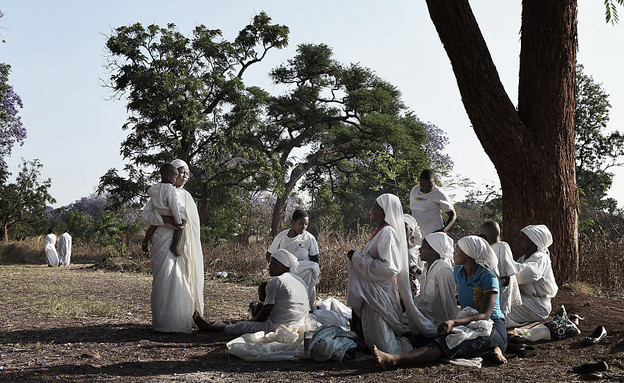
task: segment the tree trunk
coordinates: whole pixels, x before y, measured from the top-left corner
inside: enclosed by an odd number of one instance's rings
[[[466,111],[483,148],[492,161],[500,178],[503,194],[503,217],[506,240],[514,247],[520,229],[529,224],[546,224],[552,232],[554,241],[551,251],[554,272],[559,283],[566,281],[576,281],[578,277],[578,196],[575,179],[574,124],[574,92],[576,53],[576,0],[523,0],[520,74],[519,79],[519,100],[517,112],[503,87],[483,37],[467,0],[427,0],[430,15],[450,59]]]
[[[279,196],[278,197],[274,206],[272,215],[271,228],[271,237],[274,238],[282,229],[285,216],[285,211],[290,192],[286,192]]]

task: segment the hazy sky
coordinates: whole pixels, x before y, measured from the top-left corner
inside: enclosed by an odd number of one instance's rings
[[[445,131],[450,141],[446,151],[455,163],[453,174],[469,178],[478,185],[499,181],[496,172],[473,132],[461,101],[450,63],[429,17],[424,1],[373,1],[369,0],[331,1],[193,1],[135,0],[83,1],[4,0],[0,6],[5,15],[0,21],[0,33],[6,43],[0,45],[0,60],[13,66],[9,81],[23,100],[24,108],[19,112],[29,135],[23,146],[14,148],[9,164],[11,172],[17,173],[21,159],[39,159],[44,165],[43,176],[52,180],[51,194],[57,199],[56,207],[66,205],[93,192],[101,176],[110,168],[124,166],[118,149],[125,135],[121,128],[127,117],[124,100],[111,100],[111,92],[101,85],[110,75],[106,68],[106,39],[114,28],[138,22],[145,25],[175,23],[181,32],[187,34],[198,24],[222,30],[225,38],[231,40],[259,12],[266,11],[274,22],[290,27],[289,47],[280,51],[273,51],[266,60],[250,69],[245,82],[273,89],[268,77],[269,70],[293,56],[297,45],[303,43],[325,43],[333,48],[336,59],[344,63],[354,62],[370,68],[402,91],[405,103],[424,121],[432,122]],[[613,26],[604,22],[604,8],[601,0],[579,0],[579,41],[578,62],[585,66],[585,72],[604,86],[612,105],[609,129],[624,130],[624,76],[620,73],[623,60],[624,25]],[[500,75],[512,101],[517,101],[520,14],[520,1],[490,1],[478,0],[471,3]],[[615,182],[610,194],[624,206],[624,169],[616,170]],[[453,193],[462,196],[467,190],[455,189]]]

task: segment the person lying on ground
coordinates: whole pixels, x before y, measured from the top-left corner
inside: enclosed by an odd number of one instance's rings
[[[463,318],[446,320],[438,326],[437,331],[439,336],[433,339],[427,344],[407,352],[396,354],[384,352],[375,346],[373,348],[375,359],[383,369],[390,369],[405,365],[423,364],[436,361],[443,357],[451,359],[456,358],[469,358],[486,351],[497,363],[507,363],[503,354],[507,345],[507,337],[504,318],[499,306],[498,293],[499,289],[497,276],[490,270],[496,268],[496,259],[489,244],[482,238],[475,236],[468,236],[459,240],[454,253],[455,268],[454,273],[458,288],[458,298],[462,307],[471,307],[478,310],[478,314],[471,315]],[[453,348],[449,348],[445,338],[458,326],[465,326],[474,321],[487,320],[491,319],[493,323],[490,335],[465,340]]]
[[[518,271],[516,275],[521,294],[522,304],[512,307],[506,318],[508,327],[516,327],[528,322],[543,321],[547,319],[552,309],[551,300],[556,296],[558,289],[554,276],[548,247],[553,243],[552,234],[545,225],[530,225],[522,228],[518,243],[518,247],[523,255],[517,260]]]
[[[298,265],[297,258],[286,250],[281,249],[272,253],[269,265],[269,273],[273,278],[267,283],[265,288],[259,288],[259,297],[263,302],[251,321],[242,321],[234,324],[212,323],[205,321],[197,311],[193,313],[193,319],[200,330],[211,332],[222,332],[232,335],[239,335],[261,331],[267,332],[273,332],[281,325],[303,325],[305,319],[309,312],[309,304],[306,286],[302,279],[294,274]]]
[[[425,265],[421,279],[421,292],[414,300],[417,307],[425,316],[435,324],[438,325],[448,319],[457,319],[458,308],[455,297],[456,287],[453,271],[449,263],[449,259],[453,257],[454,242],[446,233],[439,232],[430,234],[423,239],[420,251],[420,258],[425,261]]]
[[[316,286],[319,282],[320,271],[319,262],[319,247],[315,237],[307,231],[309,220],[308,213],[304,210],[298,209],[293,212],[291,223],[291,228],[278,233],[269,247],[266,254],[267,261],[270,261],[271,254],[280,249],[284,249],[288,251],[296,257],[299,263],[297,270],[294,274],[300,277],[306,285],[308,293],[310,306],[313,310],[316,302]]]

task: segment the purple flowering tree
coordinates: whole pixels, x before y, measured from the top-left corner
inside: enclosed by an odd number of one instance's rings
[[[9,156],[13,147],[17,143],[22,145],[26,137],[26,129],[23,127],[20,116],[18,114],[19,108],[23,107],[22,101],[18,94],[14,91],[13,87],[8,83],[8,79],[10,71],[10,66],[0,62],[0,166],[4,168],[4,158]]]

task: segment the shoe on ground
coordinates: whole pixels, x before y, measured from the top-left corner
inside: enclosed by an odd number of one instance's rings
[[[591,345],[596,344],[603,340],[606,336],[607,335],[607,331],[605,327],[601,325],[600,325],[587,337],[583,339],[583,343],[587,345]]]
[[[593,372],[600,372],[607,371],[608,369],[608,364],[603,361],[600,362],[583,364],[579,366],[572,368],[572,372],[576,373],[585,374]]]

